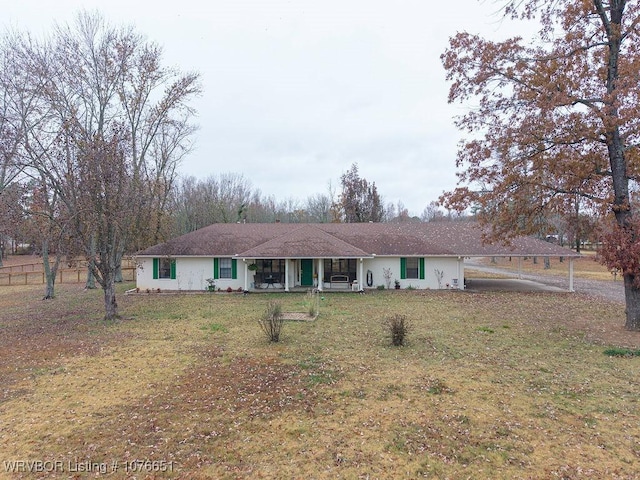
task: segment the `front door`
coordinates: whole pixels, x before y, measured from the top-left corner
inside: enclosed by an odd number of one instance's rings
[[[313,259],[301,259],[301,286],[313,286]]]

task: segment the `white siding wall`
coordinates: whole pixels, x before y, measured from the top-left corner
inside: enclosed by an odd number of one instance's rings
[[[388,267],[391,271],[391,288],[394,289],[394,280],[399,279],[402,290],[410,286],[418,289],[439,289],[435,270],[443,271],[441,288],[452,288],[454,284],[454,279],[458,279],[458,288],[463,289],[463,260],[455,258],[425,257],[425,279],[400,279],[400,257],[378,257],[374,259],[364,259],[363,268],[364,279],[360,279],[361,284],[365,289],[385,285],[384,275],[384,269]],[[153,279],[153,258],[138,258],[137,287],[141,289],[184,290],[184,291],[205,290],[207,286],[206,278],[213,278],[213,258],[199,257],[176,257],[176,279]],[[228,286],[235,290],[245,287],[245,266],[242,259],[237,259],[237,279],[216,279],[216,287],[225,290]],[[299,273],[294,263],[289,260],[289,286],[293,288],[299,281]],[[366,286],[366,274],[369,269],[373,274],[373,287]],[[249,272],[249,287],[253,279],[253,274]],[[325,288],[329,288],[329,284],[325,284]]]
[[[176,279],[153,279],[153,258],[138,258],[139,266],[137,272],[137,287],[142,290],[146,289],[179,290],[191,291],[198,290],[205,290],[208,286],[206,279],[213,278],[214,274],[213,269],[213,258],[201,257],[176,257]],[[230,286],[235,290],[239,288],[244,288],[244,276],[245,270],[243,260],[237,260],[237,279],[216,279],[215,284],[217,288],[225,289]]]
[[[401,290],[411,286],[417,289],[438,289],[439,287],[435,270],[440,270],[443,274],[440,288],[445,289],[447,285],[451,288],[454,283],[454,279],[458,279],[458,288],[463,289],[463,260],[455,258],[425,257],[425,279],[401,279],[401,262],[399,257],[377,257],[376,259],[364,259],[364,275],[363,284],[366,288],[375,288],[381,285],[386,285],[384,277],[384,269],[387,268],[391,270],[391,287],[393,290],[395,281],[399,280]],[[373,274],[373,287],[366,286],[366,276],[367,270],[371,270]]]

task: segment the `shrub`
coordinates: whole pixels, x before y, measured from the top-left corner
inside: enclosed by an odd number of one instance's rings
[[[309,290],[306,295],[307,305],[308,309],[307,314],[308,312],[309,317],[314,318],[319,314],[319,297],[318,293],[311,290]]]
[[[405,315],[395,314],[385,320],[384,324],[391,338],[391,341],[394,346],[400,346],[404,345],[405,339],[410,329],[410,325]]]
[[[383,277],[385,281],[386,290],[391,288],[391,278],[393,274],[392,273],[390,268],[383,268]]]
[[[281,330],[284,322],[281,304],[274,301],[270,301],[267,306],[266,310],[258,321],[260,326],[270,342],[279,342]]]

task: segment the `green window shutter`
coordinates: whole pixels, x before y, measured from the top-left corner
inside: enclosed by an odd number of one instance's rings
[[[231,261],[232,275],[232,279],[237,279],[237,259],[232,259]]]
[[[170,265],[170,278],[172,279],[176,279],[176,260],[174,259],[172,259]]]
[[[157,258],[153,258],[153,279],[158,279],[159,277],[159,259]]]
[[[406,279],[406,259],[405,257],[401,257],[400,260],[400,278],[402,279]]]
[[[214,279],[218,279],[219,277],[219,260],[216,256],[216,258],[214,258],[213,277]]]
[[[420,258],[419,259],[419,278],[421,279],[425,279],[425,259],[426,258],[422,257]]]

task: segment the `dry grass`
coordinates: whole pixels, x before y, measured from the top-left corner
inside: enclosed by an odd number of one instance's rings
[[[120,463],[120,470],[112,478],[127,478],[123,463],[134,459],[169,462],[173,471],[144,472],[136,478],[636,478],[640,467],[640,434],[638,369],[640,358],[611,358],[602,354],[606,346],[640,347],[640,335],[623,331],[624,306],[569,294],[552,294],[389,291],[366,294],[325,294],[316,322],[286,322],[279,344],[268,343],[256,322],[269,300],[281,300],[284,310],[297,311],[306,303],[303,295],[284,294],[173,296],[151,295],[119,297],[125,320],[109,324],[101,322],[100,293],[64,286],[55,301],[39,302],[40,290],[33,287],[0,288],[0,386],[0,457],[4,460],[60,460],[61,471],[37,474],[0,472],[1,477],[72,477],[67,467],[77,462]],[[405,347],[392,347],[381,320],[392,314],[406,315],[413,325]],[[78,478],[94,476],[80,472]]]
[[[574,277],[579,278],[609,281],[614,278],[611,271],[597,261],[595,252],[582,252],[583,257],[574,260]],[[543,257],[538,257],[534,260],[533,256],[522,260],[521,267],[523,273],[551,275],[562,276],[566,277],[569,269],[569,262],[566,260],[562,262],[557,258],[550,259],[550,268],[545,268]],[[497,257],[493,259],[489,257],[476,260],[485,265],[514,271],[518,271],[518,262],[517,258]],[[488,277],[483,271],[479,276]],[[474,269],[470,265],[469,269]],[[473,272],[469,272],[472,277]],[[616,279],[620,280],[619,275]]]

